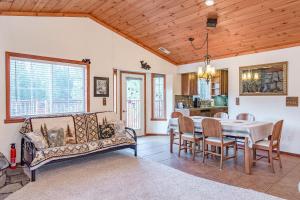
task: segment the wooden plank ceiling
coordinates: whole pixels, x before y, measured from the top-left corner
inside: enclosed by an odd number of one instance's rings
[[[165,59],[175,64],[184,64],[202,60],[205,53],[204,50],[194,50],[191,46],[187,39],[194,36],[196,46],[200,46],[203,42],[207,31],[209,31],[209,53],[213,59],[233,56],[293,46],[300,45],[300,0],[215,0],[215,5],[210,7],[206,7],[203,0],[0,0],[0,13],[3,15],[47,15],[86,16],[91,18],[115,31]],[[217,28],[208,30],[206,28],[206,20],[208,16],[218,16],[218,23]],[[168,56],[158,50],[159,47],[163,47],[172,52]]]

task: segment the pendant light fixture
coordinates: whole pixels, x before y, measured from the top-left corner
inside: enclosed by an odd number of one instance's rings
[[[215,67],[211,66],[211,57],[208,53],[208,33],[207,33],[205,41],[201,48],[195,48],[195,47],[192,42],[194,41],[194,38],[189,38],[189,40],[191,43],[194,49],[198,49],[196,50],[202,49],[202,48],[206,43],[206,54],[204,56],[204,67],[198,67],[198,78],[200,79],[204,79],[208,82],[215,76],[216,72]]]

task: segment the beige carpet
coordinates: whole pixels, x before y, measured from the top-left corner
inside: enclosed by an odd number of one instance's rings
[[[244,189],[223,184],[193,176],[161,164],[146,160],[136,158],[120,153],[115,152],[102,155],[91,156],[87,158],[52,165],[45,167],[38,171],[37,181],[33,183],[29,183],[23,188],[9,196],[6,200],[18,200],[22,199],[31,200],[60,200],[58,199],[71,200],[83,199],[90,200],[116,200],[124,200],[128,199],[133,200],[147,199],[167,200],[184,199],[188,200],[197,199],[208,199],[253,200],[280,199],[268,195],[251,190]]]

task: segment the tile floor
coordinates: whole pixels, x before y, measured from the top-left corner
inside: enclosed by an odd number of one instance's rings
[[[11,170],[13,169],[6,169],[6,181],[5,186],[1,187],[0,190],[0,200],[3,200],[12,193],[18,190],[24,186],[29,183],[30,179],[29,178],[24,172],[22,167],[18,165],[17,169]]]
[[[243,151],[239,150],[238,161],[236,165],[233,159],[225,161],[223,171],[219,170],[219,160],[215,158],[211,158],[207,159],[205,164],[202,163],[202,157],[199,153],[196,157],[195,161],[192,161],[190,153],[182,153],[180,159],[178,156],[178,146],[174,144],[174,152],[172,155],[169,151],[169,136],[149,136],[138,138],[138,156],[147,159],[161,163],[193,175],[228,184],[240,187],[247,188],[266,193],[287,199],[296,200],[296,199],[300,200],[300,192],[298,192],[298,184],[300,181],[300,158],[287,155],[282,155],[283,169],[280,169],[276,160],[275,162],[275,174],[272,173],[268,165],[267,160],[263,159],[259,161],[253,169],[251,175],[244,174],[243,169],[244,169],[243,162]]]

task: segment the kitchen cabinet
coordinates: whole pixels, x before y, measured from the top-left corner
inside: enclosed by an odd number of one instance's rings
[[[196,73],[186,73],[181,75],[181,87],[182,95],[198,95],[198,77]]]

